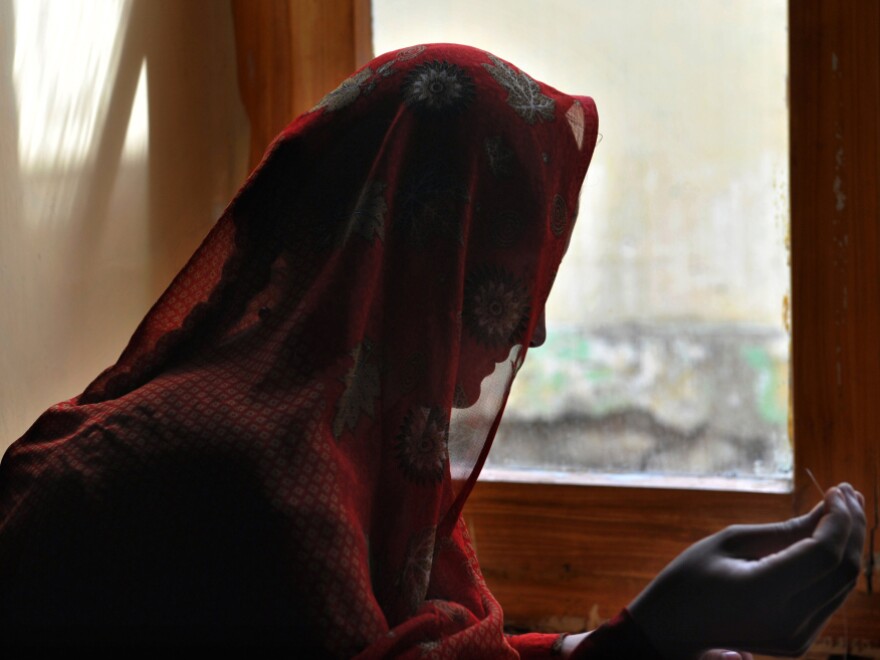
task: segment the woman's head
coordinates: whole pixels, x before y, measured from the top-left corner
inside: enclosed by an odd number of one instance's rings
[[[289,419],[297,400],[289,395],[304,383],[320,383],[321,413],[314,426],[332,442],[384,457],[388,483],[443,491],[438,511],[455,513],[462,484],[469,483],[484,458],[511,381],[529,345],[541,341],[543,307],[572,229],[579,190],[595,144],[597,117],[590,98],[568,96],[536,81],[507,62],[476,48],[436,43],[399,50],[374,59],[284,130],[195,256],[145,320],[120,361],[91,385],[80,401],[98,401],[132,391],[155,375],[207,361],[223,362],[236,373],[236,387],[258,394],[255,405],[271,402],[264,414],[271,420]],[[452,408],[469,410],[455,431]]]
[[[383,317],[394,321],[391,329],[411,327],[416,319],[420,332],[395,340],[395,346],[405,347],[409,338],[422,345],[411,347],[412,352],[434,353],[445,365],[431,363],[432,374],[454,366],[453,378],[426,383],[437,388],[429,394],[437,405],[470,405],[480,394],[480,383],[510,352],[514,345],[529,343],[572,228],[578,192],[596,134],[595,112],[591,99],[568,97],[538,83],[505,61],[477,49],[445,44],[413,47],[382,56],[342,84],[315,107],[329,121],[339,112],[357,113],[358,104],[371,113],[384,114],[382,140],[380,147],[361,143],[369,185],[384,192],[378,204],[385,212],[383,250],[386,265],[393,265],[393,274],[386,282]],[[359,221],[371,213],[359,210],[350,216]],[[349,165],[357,157],[348,152]],[[365,206],[376,209],[374,199]]]

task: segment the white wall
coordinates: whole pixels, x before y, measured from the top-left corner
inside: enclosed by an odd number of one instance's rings
[[[46,406],[78,394],[96,374],[115,360],[139,320],[206,233],[246,174],[248,126],[238,96],[230,3],[207,0],[0,0],[0,451],[17,438]]]

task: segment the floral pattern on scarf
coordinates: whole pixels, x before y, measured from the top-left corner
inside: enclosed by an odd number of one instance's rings
[[[500,85],[507,90],[509,94],[507,102],[528,124],[535,124],[538,120],[549,121],[555,119],[555,101],[551,98],[542,93],[540,85],[526,74],[515,70],[505,62],[491,54],[487,54],[493,63],[483,65],[496,81]]]
[[[448,440],[449,430],[448,423],[442,410],[435,408],[423,408],[419,407],[411,411],[405,418],[396,443],[396,455],[401,469],[407,478],[417,483],[438,483],[442,480],[448,460]]]
[[[362,86],[373,76],[373,72],[368,66],[344,81],[335,89],[322,98],[309,112],[314,112],[324,108],[329,112],[336,112],[354,103],[360,95],[362,90]]]
[[[363,415],[373,419],[375,413],[375,406],[380,393],[379,367],[376,358],[374,345],[368,338],[350,352],[353,363],[344,378],[345,389],[337,404],[333,425],[333,434],[338,440],[345,430],[353,431]]]
[[[469,278],[466,286],[465,303],[463,314],[466,328],[483,344],[490,347],[511,346],[521,340],[530,306],[528,292],[524,285],[510,273],[495,267],[485,267],[473,273]]]
[[[413,69],[406,79],[403,86],[403,97],[407,104],[414,109],[428,112],[447,113],[459,111],[465,108],[473,98],[474,92],[473,81],[461,68],[447,62],[435,60],[421,65]]]
[[[563,237],[568,229],[568,212],[566,203],[564,197],[558,194],[554,196],[550,227],[553,234],[557,237]]]

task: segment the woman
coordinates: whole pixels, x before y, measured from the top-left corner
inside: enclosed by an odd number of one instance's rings
[[[591,98],[568,96],[536,81],[501,59],[477,49],[444,44],[398,50],[373,60],[285,130],[193,257],[140,325],[121,358],[75,398],[50,408],[6,454],[0,469],[0,638],[9,643],[229,643],[282,645],[314,657],[471,657],[687,658],[716,645],[793,653],[812,637],[851,587],[865,530],[859,497],[848,487],[835,488],[811,514],[784,526],[727,530],[696,545],[678,559],[622,614],[589,636],[503,635],[501,609],[484,584],[460,512],[488,452],[514,375],[530,346],[542,341],[544,304],[573,227],[579,190],[595,145],[598,118]],[[804,605],[797,622],[782,621],[796,591]],[[755,601],[781,608],[756,624]]]

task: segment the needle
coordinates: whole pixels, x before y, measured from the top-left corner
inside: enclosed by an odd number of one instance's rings
[[[825,494],[818,481],[812,472],[809,468],[805,468],[806,472],[812,481],[815,485],[820,495],[824,498]]]

